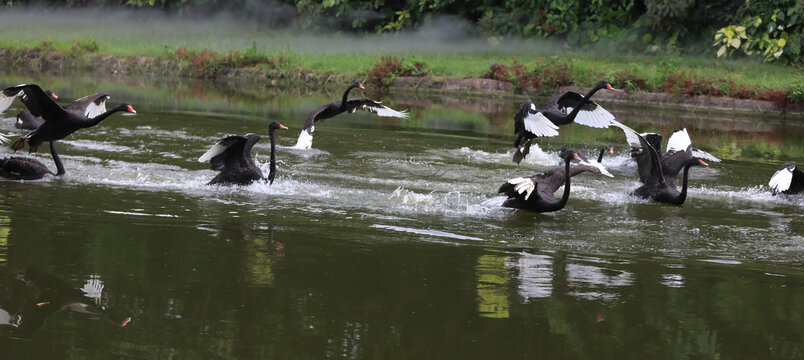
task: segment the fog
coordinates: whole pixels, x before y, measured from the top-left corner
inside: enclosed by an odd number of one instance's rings
[[[391,34],[354,35],[333,30],[334,21],[352,21],[348,18],[326,21],[314,25],[318,31],[300,30],[297,24],[295,8],[285,5],[277,5],[258,10],[248,19],[227,14],[213,14],[202,16],[178,16],[152,10],[112,10],[100,8],[82,9],[48,9],[36,8],[4,10],[0,15],[0,21],[4,26],[4,39],[0,43],[34,44],[45,40],[72,43],[82,40],[93,39],[103,46],[105,50],[128,49],[172,52],[180,46],[197,50],[207,49],[214,51],[242,50],[255,45],[259,51],[279,51],[371,54],[422,53],[472,53],[523,54],[554,53],[569,50],[561,43],[544,40],[533,40],[517,38],[477,36],[472,25],[454,17],[446,16],[426,20],[417,29]],[[365,11],[362,16],[376,17],[382,15]]]

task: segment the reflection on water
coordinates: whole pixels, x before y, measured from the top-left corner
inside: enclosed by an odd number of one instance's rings
[[[4,212],[0,210],[0,264],[7,262],[8,240],[11,229],[11,224],[10,217],[6,216]]]
[[[518,283],[518,293],[526,304],[531,299],[545,298],[553,295],[553,257],[546,255],[534,254],[523,252],[514,256],[508,256],[506,266],[513,269]]]
[[[14,338],[29,339],[46,323],[47,319],[61,311],[79,313],[92,318],[104,320],[116,326],[121,327],[128,325],[131,321],[131,316],[115,314],[108,312],[102,302],[103,283],[97,274],[90,275],[83,287],[79,289],[73,287],[65,281],[51,274],[43,273],[34,267],[30,267],[22,273],[17,275],[8,297],[0,305],[0,335]]]
[[[488,253],[478,257],[477,264],[477,278],[478,312],[480,316],[492,318],[508,318],[510,309],[507,286],[508,286],[509,279],[506,273],[504,253]]]

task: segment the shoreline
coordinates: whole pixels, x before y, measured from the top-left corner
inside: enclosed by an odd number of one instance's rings
[[[367,74],[348,75],[329,72],[317,73],[306,69],[283,66],[279,63],[260,63],[247,66],[228,66],[212,63],[187,63],[176,59],[154,56],[113,56],[79,52],[65,53],[50,49],[33,48],[29,49],[0,47],[0,66],[15,69],[16,74],[29,75],[61,75],[67,72],[119,76],[143,76],[153,78],[164,76],[197,80],[261,82],[273,87],[303,86],[309,88],[329,88],[357,79],[367,79]],[[685,108],[760,114],[763,119],[777,119],[804,122],[804,104],[779,104],[771,101],[702,95],[689,96],[664,92],[622,91],[614,92],[598,92],[595,96],[596,100],[629,104],[659,106],[680,106]],[[490,98],[516,100],[526,97],[536,98],[551,96],[569,90],[584,93],[585,89],[575,86],[562,86],[549,91],[547,87],[529,88],[521,93],[517,92],[510,81],[481,78],[457,78],[435,75],[421,76],[391,76],[384,91],[448,95],[452,94],[463,97]]]

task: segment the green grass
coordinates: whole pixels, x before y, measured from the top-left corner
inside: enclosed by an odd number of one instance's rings
[[[0,40],[0,48],[33,48],[49,41],[55,50],[67,53],[79,41],[95,41],[98,45],[97,55],[173,57],[177,49],[182,48],[199,53],[204,50],[225,54],[231,50],[244,52],[248,50],[271,57],[283,56],[290,61],[288,66],[320,74],[328,72],[360,77],[384,54],[424,62],[432,75],[465,78],[481,77],[493,62],[511,65],[515,61],[526,66],[529,71],[554,61],[567,63],[569,76],[576,86],[589,86],[604,78],[612,80],[617,73],[626,73],[644,80],[645,86],[639,90],[658,91],[668,75],[678,71],[730,80],[736,83],[790,91],[804,83],[804,76],[800,68],[749,61],[723,61],[708,57],[590,53],[563,48],[559,44],[512,39],[495,46],[482,38],[466,40],[435,39],[425,36],[372,36],[356,37],[339,34],[301,34],[262,29],[256,24],[242,24],[224,21],[138,18],[127,20],[123,15],[109,16],[110,20],[90,15],[57,16],[53,14],[16,13],[11,11],[0,15],[0,22],[4,24],[4,35]],[[615,83],[614,87],[628,88],[629,84]]]

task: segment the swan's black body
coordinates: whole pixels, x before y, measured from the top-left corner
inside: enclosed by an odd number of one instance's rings
[[[265,179],[261,170],[254,162],[251,156],[251,149],[262,137],[253,133],[242,136],[233,135],[220,139],[212,149],[202,156],[199,160],[206,161],[208,157],[212,169],[222,171],[207,184],[212,185],[248,185],[255,181]],[[274,130],[279,129],[288,129],[276,121],[269,124],[269,135],[271,147],[268,181],[272,184],[275,176],[276,168]]]
[[[519,178],[510,180],[504,184],[499,188],[498,193],[504,194],[508,197],[502,205],[504,207],[513,208],[535,212],[551,212],[561,210],[566,204],[568,200],[570,191],[570,178],[585,171],[600,172],[598,168],[585,165],[578,165],[570,166],[571,160],[582,160],[578,153],[571,150],[563,150],[559,156],[564,159],[565,165],[563,168],[557,168],[542,174],[540,174],[525,178]],[[531,181],[534,188],[528,198],[526,193],[517,190],[517,185],[511,182],[516,180],[525,181]],[[560,200],[556,201],[553,194],[561,185],[565,186],[563,194]]]
[[[62,107],[55,103],[38,85],[30,84],[6,88],[2,94],[6,96],[13,96],[23,90],[21,100],[30,111],[33,116],[41,116],[46,121],[35,130],[24,136],[12,144],[12,149],[16,150],[23,149],[26,139],[29,145],[29,152],[36,152],[42,142],[59,140],[82,128],[88,128],[96,125],[114,113],[122,111],[137,113],[129,103],[123,103],[112,109],[89,118],[78,103],[94,102],[98,105],[104,104],[109,95],[104,94],[98,94],[79,99],[67,107]]]
[[[649,198],[655,201],[677,205],[684,204],[687,194],[689,168],[696,165],[708,166],[704,161],[692,155],[692,145],[688,146],[685,151],[670,152],[661,159],[659,152],[650,145],[645,138],[637,133],[643,150],[638,156],[640,179],[645,184],[633,191],[632,195],[644,198]],[[681,169],[683,169],[683,180],[681,192],[677,189],[676,178]],[[643,169],[642,164],[648,168]]]
[[[34,158],[20,157],[11,157],[0,159],[0,177],[15,180],[35,180],[40,179],[48,175],[56,176],[60,176],[64,174],[65,170],[59,156],[55,150],[53,141],[50,145],[51,154],[57,168],[57,172],[53,173],[42,163],[38,160]]]
[[[599,83],[585,95],[570,91],[562,93],[555,97],[541,110],[535,108],[531,100],[526,100],[514,117],[516,138],[514,144],[517,150],[513,158],[514,163],[520,163],[528,153],[533,138],[541,136],[554,136],[558,134],[555,130],[556,126],[572,123],[581,112],[592,114],[598,112],[612,116],[596,103],[589,100],[598,91],[602,89],[614,90],[609,82],[604,80]],[[539,113],[552,123],[553,130],[546,128],[543,132],[533,128],[529,130],[525,119],[532,116],[539,116]],[[599,127],[608,127],[608,120],[595,117],[582,123],[585,125]],[[541,127],[550,127],[550,124],[542,124]],[[568,113],[567,108],[573,109]],[[525,149],[520,149],[521,145]]]
[[[408,116],[404,111],[398,112],[385,106],[380,102],[365,98],[348,98],[350,91],[355,88],[364,89],[364,86],[359,82],[355,81],[344,92],[341,100],[336,100],[325,103],[312,111],[308,116],[304,125],[303,129],[312,135],[314,123],[320,121],[331,118],[345,112],[353,112],[362,109],[374,112],[381,116],[404,117]]]

